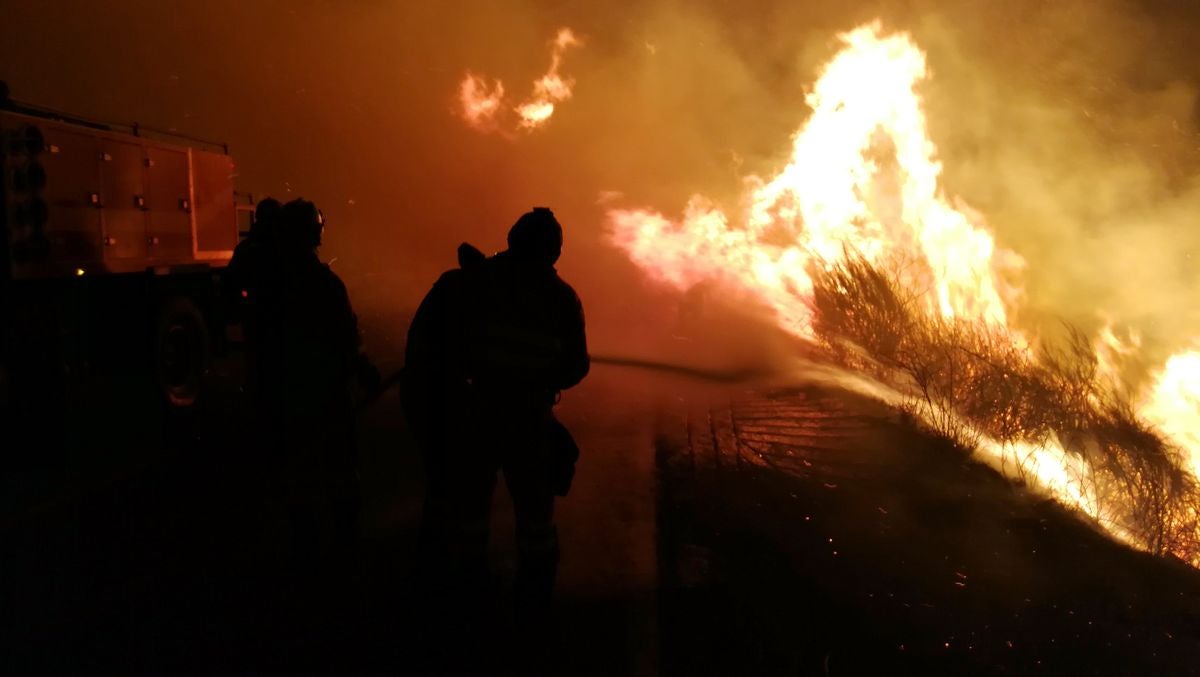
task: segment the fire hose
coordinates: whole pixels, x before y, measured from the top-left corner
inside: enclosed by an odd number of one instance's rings
[[[591,364],[656,372],[704,381],[723,384],[736,384],[767,376],[771,373],[763,368],[715,369],[663,361],[632,357],[601,355],[591,357]],[[381,381],[357,406],[357,411],[361,412],[373,406],[386,392],[400,383],[404,377],[402,368]]]
[[[605,356],[594,356],[591,361],[595,364],[660,372],[705,381],[730,384],[746,382],[770,375],[770,371],[762,367],[751,367],[735,369],[716,369],[641,358]]]

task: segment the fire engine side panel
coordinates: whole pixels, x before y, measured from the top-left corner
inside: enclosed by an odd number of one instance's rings
[[[76,132],[58,124],[46,123],[40,126],[45,138],[45,150],[38,158],[44,167],[47,177],[43,197],[48,207],[47,236],[50,242],[49,259],[80,266],[98,265],[102,259],[103,239],[100,207],[92,202],[92,196],[100,197],[99,140],[93,136]]]
[[[192,247],[188,156],[186,150],[148,146],[146,150],[149,158],[147,173],[147,206],[149,218],[148,226],[151,257],[157,261],[178,262],[192,259]]]
[[[229,156],[61,121],[0,110],[0,131],[11,143],[0,150],[4,171],[2,178],[12,194],[2,196],[2,226],[8,230],[10,273],[16,279],[104,273],[140,272],[201,263],[211,266],[227,262],[239,239],[233,180],[234,164]],[[28,175],[26,164],[44,167],[45,180],[28,195],[14,188]],[[44,150],[33,155],[23,151],[22,134],[35,127],[44,139]],[[44,203],[43,218],[33,209]]]
[[[139,268],[148,254],[146,216],[140,202],[145,197],[145,156],[142,145],[109,139],[101,139],[102,217],[104,235],[104,258],[110,269],[119,270],[126,267],[126,263],[136,261]]]
[[[194,208],[194,251],[197,259],[208,260],[228,260],[239,240],[233,180],[234,168],[232,159],[227,155],[191,150]]]

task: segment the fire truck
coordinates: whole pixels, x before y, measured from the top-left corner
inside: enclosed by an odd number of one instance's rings
[[[195,409],[205,398],[215,360],[229,352],[221,290],[221,273],[251,218],[252,204],[234,193],[234,163],[226,147],[174,134],[102,123],[13,101],[0,82],[0,370],[0,424],[8,438],[62,446],[85,444],[106,432],[139,430]]]

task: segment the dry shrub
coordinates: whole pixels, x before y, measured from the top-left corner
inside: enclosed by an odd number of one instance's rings
[[[1101,514],[1156,554],[1172,553],[1189,561],[1200,561],[1200,498],[1196,478],[1182,468],[1180,451],[1137,417],[1123,390],[1099,378],[1096,358],[1086,335],[1068,326],[1066,339],[1033,355],[1004,328],[931,316],[921,305],[921,295],[907,291],[900,279],[851,252],[843,261],[814,275],[815,334],[834,359],[850,368],[870,373],[910,396],[906,408],[940,435],[966,450],[976,448],[983,434],[1001,443],[1044,445],[1056,440],[1068,453],[1087,460],[1088,476],[1079,479],[1102,507]],[[1016,458],[1015,475],[1024,476],[1026,459]]]

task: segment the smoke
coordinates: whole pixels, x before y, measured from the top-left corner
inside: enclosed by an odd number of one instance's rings
[[[1196,68],[1181,33],[1196,22],[1196,11],[1187,16],[1143,4],[1107,2],[1007,3],[1002,8],[984,3],[956,4],[956,13],[926,13],[913,30],[934,64],[934,79],[929,88],[930,127],[945,159],[947,187],[985,214],[999,241],[1027,259],[1025,323],[1042,329],[1061,318],[1094,330],[1110,317],[1120,328],[1142,334],[1145,358],[1155,364],[1200,336],[1200,316],[1193,305],[1200,296],[1200,278],[1192,273],[1200,232],[1193,226],[1200,209],[1200,141],[1196,125]]]
[[[809,114],[803,99],[819,65],[833,55],[836,34],[879,16],[887,29],[910,31],[928,54],[934,78],[924,86],[932,134],[944,160],[946,188],[985,215],[999,242],[1026,258],[1024,324],[1051,327],[1058,317],[1095,326],[1102,311],[1143,333],[1150,358],[1157,360],[1200,335],[1200,314],[1192,308],[1200,278],[1191,273],[1200,233],[1190,222],[1200,199],[1200,148],[1196,127],[1196,89],[1200,68],[1187,49],[1200,12],[1168,3],[1098,0],[819,2],[558,2],[522,0],[495,3],[301,0],[158,2],[150,0],[8,2],[0,28],[0,62],[17,98],[104,119],[131,121],[230,141],[243,191],[289,198],[303,195],[322,205],[330,224],[323,256],[345,277],[375,353],[395,352],[412,309],[464,239],[490,251],[501,249],[508,226],[532,205],[550,205],[567,228],[561,270],[585,300],[594,348],[607,354],[659,355],[725,353],[725,363],[793,350],[758,318],[746,323],[738,300],[713,299],[705,289],[684,298],[649,281],[606,241],[605,212],[616,206],[646,205],[677,214],[694,192],[712,196],[736,213],[744,175],[768,175],[785,161],[791,135]],[[573,97],[537,135],[483,136],[468,130],[454,113],[462,74],[472,69],[517,84],[546,69],[546,37],[569,25],[588,46],[570,54]]]

